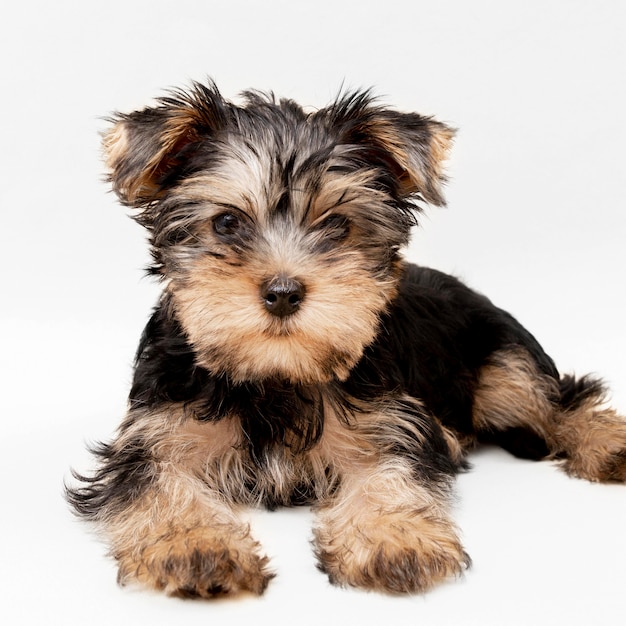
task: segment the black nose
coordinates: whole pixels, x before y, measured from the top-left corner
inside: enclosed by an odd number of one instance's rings
[[[294,279],[283,276],[277,276],[263,285],[261,289],[261,293],[266,310],[270,313],[278,317],[286,317],[296,312],[299,308],[305,296],[305,288],[300,282]]]

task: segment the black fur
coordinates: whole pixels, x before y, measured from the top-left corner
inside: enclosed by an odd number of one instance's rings
[[[85,476],[73,471],[73,477],[82,482],[84,486],[71,489],[66,487],[66,497],[77,513],[87,519],[96,520],[104,510],[117,509],[121,508],[142,495],[155,478],[149,442],[137,440],[132,446],[120,450],[115,448],[113,444],[104,443],[94,446],[90,450],[99,462],[98,470],[91,476]]]
[[[432,269],[407,265],[400,281],[398,295],[389,312],[382,318],[378,338],[369,347],[347,380],[326,385],[292,385],[278,379],[236,384],[224,376],[215,376],[197,364],[193,350],[172,313],[167,299],[156,309],[144,331],[136,357],[136,367],[131,391],[129,420],[142,418],[140,409],[155,409],[173,402],[189,404],[196,419],[214,421],[240,414],[251,461],[261,470],[274,446],[288,446],[297,454],[313,447],[323,432],[324,403],[332,403],[336,413],[346,415],[352,401],[375,404],[382,398],[397,398],[405,392],[423,402],[427,413],[408,405],[404,406],[407,422],[418,423],[428,445],[408,445],[394,452],[413,459],[416,473],[432,480],[451,475],[468,465],[453,463],[436,421],[428,416],[433,415],[460,434],[477,435],[482,442],[496,444],[521,458],[540,459],[548,455],[548,445],[534,432],[522,428],[476,433],[472,420],[472,400],[480,369],[492,353],[500,349],[520,347],[531,354],[540,372],[559,380],[558,370],[531,334],[511,316],[456,279]],[[148,442],[137,442],[133,448],[116,453],[107,443],[93,450],[101,462],[101,469],[92,477],[76,476],[89,485],[68,492],[76,511],[88,517],[95,516],[103,503],[137,494],[153,479]],[[561,397],[553,399],[570,410],[598,392],[602,385],[594,379],[565,377],[561,381]],[[291,503],[303,504],[312,498],[305,485],[294,490]],[[264,503],[271,508],[278,505],[270,499]]]
[[[267,455],[275,446],[288,446],[295,454],[310,449],[322,435],[324,424],[324,404],[332,404],[335,414],[341,415],[349,428],[349,410],[354,402],[370,403],[373,411],[384,397],[395,399],[405,391],[413,392],[417,381],[411,380],[412,371],[389,368],[388,351],[392,345],[402,342],[403,337],[390,334],[400,332],[402,326],[390,324],[368,351],[347,381],[316,385],[296,385],[274,379],[247,383],[234,383],[225,376],[215,376],[196,363],[194,351],[187,341],[180,326],[171,315],[166,299],[155,311],[144,331],[137,354],[135,373],[130,395],[131,409],[147,408],[155,409],[172,402],[185,402],[192,408],[194,417],[201,421],[217,421],[234,414],[241,416],[242,426],[252,460],[261,467]],[[414,405],[403,405],[408,421],[419,421],[421,429],[427,431],[427,441],[432,447],[434,473],[452,473],[458,469],[450,459],[437,424]],[[420,449],[416,463],[424,472],[426,453]],[[469,387],[458,391],[459,395],[472,393]],[[421,323],[417,317],[412,322]],[[425,370],[421,377],[428,377]],[[406,449],[405,454],[414,452]]]
[[[251,457],[260,464],[267,450],[276,445],[290,445],[295,453],[308,449],[317,442],[323,431],[323,402],[332,402],[339,412],[352,401],[375,402],[378,398],[406,393],[421,400],[430,414],[438,416],[442,423],[464,434],[476,434],[472,421],[472,400],[480,369],[492,353],[500,349],[519,347],[529,351],[541,372],[558,379],[558,373],[553,363],[536,341],[514,318],[454,278],[431,269],[408,265],[400,282],[399,293],[389,312],[381,320],[379,336],[369,347],[346,381],[320,386],[291,385],[279,380],[268,380],[251,383],[233,383],[227,377],[215,376],[196,364],[194,353],[166,301],[155,311],[144,332],[137,355],[135,375],[130,395],[131,408],[155,408],[171,402],[184,402],[193,405],[193,414],[200,420],[218,420],[234,413],[241,415]],[[548,447],[532,433],[517,429],[510,432],[484,434],[484,440],[497,442],[518,455],[539,458],[546,456]],[[583,380],[574,390],[565,393],[567,403],[589,392]]]
[[[554,364],[531,335],[515,319],[455,279],[430,269],[405,265],[396,298],[380,320],[379,333],[345,382],[299,386],[275,379],[235,383],[225,374],[216,375],[199,366],[166,295],[147,325],[138,349],[127,424],[141,417],[141,409],[153,409],[172,403],[186,403],[197,420],[217,421],[235,413],[240,416],[251,461],[260,467],[274,446],[288,446],[295,454],[311,449],[323,433],[325,404],[331,404],[336,414],[347,416],[352,402],[377,404],[384,397],[397,402],[402,393],[419,399],[425,410],[405,405],[406,418],[426,430],[431,452],[420,450],[419,472],[430,466],[435,473],[452,473],[460,466],[451,461],[439,427],[432,415],[461,435],[476,435],[472,421],[472,400],[480,369],[494,351],[519,346],[530,354],[543,374],[559,379]],[[182,204],[168,193],[197,172],[209,171],[221,162],[224,141],[229,132],[245,139],[247,147],[256,155],[255,140],[275,147],[274,179],[282,181],[284,192],[268,213],[283,220],[290,210],[290,190],[302,180],[314,196],[324,170],[347,174],[366,171],[373,174],[372,186],[389,198],[374,209],[349,216],[362,230],[361,252],[372,257],[372,272],[387,277],[398,262],[398,249],[407,242],[423,198],[443,205],[438,185],[444,177],[428,170],[431,166],[425,156],[432,129],[443,125],[416,114],[404,114],[378,107],[368,91],[344,94],[331,106],[308,116],[297,103],[252,91],[244,94],[244,107],[224,101],[213,83],[206,86],[197,84],[188,92],[175,92],[159,101],[158,107],[116,117],[111,121],[127,123],[129,147],[110,178],[123,203],[143,210],[134,217],[150,232],[154,262],[152,273],[165,275],[174,267],[167,250],[181,248],[222,259],[224,255],[199,242],[193,228],[205,226],[192,200]],[[104,466],[85,488],[69,493],[78,511],[85,512],[107,499],[106,489],[130,479],[150,480],[150,457],[142,447],[147,442],[136,442],[137,449],[117,455],[106,444],[95,451]],[[423,146],[422,165],[428,174],[421,188],[406,188],[403,169],[376,130],[381,124],[391,126],[411,144]],[[518,431],[484,434],[520,455],[542,457],[545,445],[526,432]],[[342,242],[349,226],[335,216],[323,223],[317,251],[322,254]],[[564,403],[571,404],[596,391],[593,382],[563,380]],[[255,243],[251,225],[226,242],[243,255]],[[185,132],[164,153],[158,139],[182,120],[187,124]],[[157,153],[161,159],[152,166],[150,183],[130,194],[127,187],[146,170]],[[295,149],[305,138],[309,156],[297,165]],[[336,145],[351,146],[329,166],[329,160]]]
[[[193,203],[185,202],[184,206],[169,198],[169,192],[183,181],[200,172],[210,171],[222,161],[223,140],[231,133],[246,138],[246,147],[255,153],[255,142],[261,140],[275,145],[275,152],[281,155],[286,146],[306,143],[310,155],[296,167],[295,163],[296,149],[275,162],[273,177],[282,182],[286,190],[270,213],[285,215],[288,211],[288,188],[304,185],[315,195],[323,172],[328,170],[329,159],[336,145],[351,145],[350,150],[330,168],[345,173],[368,171],[375,175],[371,186],[389,195],[389,202],[382,203],[377,212],[363,212],[353,218],[359,220],[367,236],[362,239],[373,251],[372,257],[378,260],[381,250],[388,250],[381,263],[381,271],[387,266],[394,253],[409,242],[410,229],[416,222],[423,198],[437,204],[444,204],[444,199],[436,189],[429,187],[408,195],[402,186],[401,169],[388,152],[372,135],[372,126],[381,115],[417,137],[428,136],[427,124],[436,124],[433,120],[414,114],[402,114],[377,108],[369,91],[343,94],[331,108],[321,110],[307,117],[299,105],[287,99],[276,101],[272,94],[266,95],[253,91],[244,93],[245,106],[237,106],[223,101],[215,85],[196,85],[189,93],[175,92],[169,97],[160,99],[160,107],[119,116],[112,121],[127,121],[132,129],[130,140],[138,148],[131,150],[132,158],[122,160],[112,182],[123,204],[144,209],[134,218],[150,232],[154,262],[149,272],[156,275],[167,274],[168,248],[186,242],[192,249],[197,243],[193,225],[197,211]],[[131,200],[123,190],[125,183],[147,166],[151,155],[157,152],[156,139],[179,113],[193,106],[195,113],[191,137],[187,134],[166,153],[153,174],[153,185],[140,191]],[[203,248],[202,253],[212,253]]]
[[[92,476],[74,475],[83,485],[67,489],[68,500],[82,517],[122,527],[116,538],[120,570],[187,595],[224,594],[241,568],[219,539],[219,551],[202,552],[188,544],[188,530],[203,516],[191,510],[183,514],[187,492],[194,505],[221,508],[228,500],[274,507],[320,500],[323,507],[340,510],[341,523],[326,519],[329,537],[317,531],[318,558],[332,579],[391,591],[424,590],[432,581],[456,574],[470,561],[442,516],[453,474],[467,467],[464,454],[476,442],[496,443],[517,456],[534,459],[560,455],[568,472],[596,480],[624,480],[626,452],[619,448],[587,467],[578,457],[594,419],[605,388],[593,378],[562,377],[534,337],[506,312],[453,277],[402,261],[399,250],[407,243],[423,202],[444,205],[442,164],[454,132],[436,119],[379,108],[368,91],[343,94],[331,106],[309,114],[294,102],[248,91],[241,106],[226,102],[212,83],[172,93],[152,108],[115,118],[105,141],[111,183],[124,204],[138,210],[134,217],[148,230],[154,262],[151,271],[165,279],[164,295],[145,328],[137,353],[128,413],[116,440],[93,449],[100,466]],[[434,522],[433,549],[412,534],[413,520],[403,519],[407,548],[394,556],[395,547],[371,544],[364,526],[342,531],[374,560],[359,565],[335,534],[371,496],[373,528],[388,514],[426,515],[424,529]],[[300,285],[298,305],[278,319],[264,305],[263,289],[278,277]],[[146,518],[169,537],[172,523],[191,554],[171,555],[145,563],[141,550],[165,540],[131,524],[146,525]],[[257,556],[244,587],[261,593],[270,577]],[[507,411],[512,402],[523,403],[536,382],[541,400],[537,412]],[[610,411],[602,418],[626,441],[620,416]],[[222,572],[207,590],[197,587],[206,570]],[[492,387],[483,380],[496,366]],[[185,569],[184,584],[171,571]],[[350,574],[342,560],[356,567]]]

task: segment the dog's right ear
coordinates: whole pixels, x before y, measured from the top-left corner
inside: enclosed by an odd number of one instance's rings
[[[104,155],[110,183],[124,205],[144,209],[162,196],[172,178],[172,174],[180,164],[183,152],[187,159],[194,144],[211,137],[228,123],[230,106],[222,97],[213,82],[206,86],[195,82],[191,90],[171,92],[169,96],[159,99],[156,106],[129,114],[118,114],[111,118],[111,127],[103,136]]]

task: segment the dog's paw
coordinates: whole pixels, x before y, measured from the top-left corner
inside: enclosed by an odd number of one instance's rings
[[[567,426],[571,426],[566,435],[560,435],[569,442],[562,463],[563,468],[569,475],[597,482],[626,482],[626,419],[611,408],[600,411],[589,411],[573,418],[562,427],[562,433]]]
[[[391,593],[420,593],[447,579],[460,576],[470,565],[470,559],[460,543],[452,526],[447,521],[419,518],[400,520],[395,516],[385,516],[372,526],[353,525],[348,532],[334,538],[329,536],[322,527],[316,530],[317,552],[320,569],[327,573],[331,582],[343,586],[351,586]]]
[[[589,451],[584,455],[579,455],[568,458],[562,461],[563,468],[567,474],[571,476],[588,480],[594,482],[615,482],[626,483],[626,444],[624,448],[612,451],[604,450],[598,453]]]
[[[274,575],[268,568],[268,558],[258,554],[258,544],[249,537],[236,539],[223,537],[216,537],[208,530],[198,529],[161,538],[155,544],[135,548],[131,554],[116,555],[119,563],[119,583],[124,584],[135,581],[173,596],[197,598],[209,598],[247,592],[261,595]]]

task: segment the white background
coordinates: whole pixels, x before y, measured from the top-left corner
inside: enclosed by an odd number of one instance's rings
[[[263,598],[199,602],[170,599],[148,592],[117,588],[113,563],[85,525],[73,519],[61,497],[69,466],[90,469],[84,443],[110,436],[123,414],[135,344],[159,290],[142,274],[148,258],[142,233],[103,185],[98,134],[109,111],[140,108],[167,88],[211,75],[228,98],[249,87],[269,89],[313,106],[324,106],[344,85],[375,88],[390,105],[434,115],[460,129],[450,167],[449,208],[430,210],[408,254],[411,258],[457,274],[524,321],[564,370],[601,372],[611,383],[616,404],[626,413],[625,249],[626,145],[626,3],[619,0],[299,1],[28,1],[5,3],[0,20],[0,250],[1,258],[0,443],[0,620],[5,624],[354,624],[623,624],[626,606],[626,486],[602,486],[568,479],[551,464],[522,462],[492,448],[473,455],[474,471],[458,479],[456,514],[475,567],[463,578],[421,597],[390,597],[332,588],[316,569],[309,545],[311,513],[304,509],[250,515],[278,574]]]

